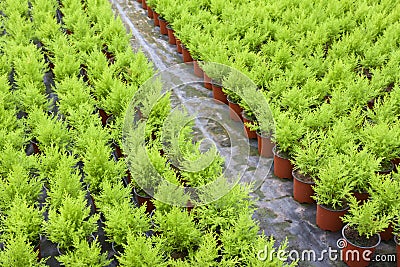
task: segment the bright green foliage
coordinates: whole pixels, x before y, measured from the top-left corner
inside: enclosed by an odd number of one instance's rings
[[[240,260],[243,256],[249,253],[251,249],[252,242],[257,239],[258,226],[252,219],[250,214],[244,210],[245,211],[239,212],[237,221],[228,229],[221,231],[220,239],[223,245],[224,249],[223,254],[228,258],[232,258],[236,257]]]
[[[105,226],[104,231],[105,229],[106,234],[110,241],[118,245],[127,244],[127,239],[129,235],[141,235],[150,230],[150,219],[146,213],[146,207],[145,205],[138,208],[134,207],[130,202],[124,201],[114,206],[106,208],[103,212],[106,219]]]
[[[109,181],[105,180],[106,181],[102,181],[101,186],[102,190],[101,190],[100,194],[94,196],[95,202],[100,211],[104,213],[114,208],[114,207],[118,207],[125,204],[123,203],[128,203],[131,199],[131,189],[129,186],[124,188],[122,183],[113,183]]]
[[[24,236],[30,243],[35,244],[39,241],[39,235],[41,231],[41,227],[43,219],[41,212],[36,208],[32,205],[28,204],[22,197],[17,196],[8,210],[4,214],[4,218],[2,219],[1,228],[2,233],[1,238],[4,242],[11,240],[20,236]]]
[[[13,205],[14,201],[20,198],[24,198],[27,204],[28,205],[32,205],[37,202],[42,187],[41,183],[37,177],[32,177],[26,169],[21,165],[15,164],[9,171],[9,172],[0,182],[2,190],[0,192],[0,206],[9,208],[9,206]]]
[[[42,260],[38,262],[37,251],[35,252],[33,247],[26,239],[23,235],[17,235],[16,237],[8,240],[5,244],[5,249],[0,252],[0,266],[16,266],[20,267],[25,266],[40,267],[45,266]]]
[[[354,181],[350,181],[349,172],[342,155],[336,154],[328,159],[326,166],[321,166],[320,170],[318,175],[319,179],[315,180],[315,184],[314,188],[316,195],[312,197],[317,201],[318,204],[326,206],[333,209],[341,209],[347,206],[347,202],[350,196],[354,186]]]
[[[57,260],[65,266],[82,266],[101,267],[106,266],[111,263],[111,260],[107,259],[107,255],[105,253],[101,253],[101,247],[97,240],[92,241],[90,244],[85,240],[80,240],[76,239],[74,242],[74,251],[68,252],[67,253],[57,257],[56,256]]]
[[[391,175],[372,175],[370,182],[371,185],[368,191],[371,197],[379,208],[380,212],[384,214],[392,215],[397,216],[400,208],[400,196],[398,193],[400,189],[400,174],[393,174],[393,178]]]
[[[44,222],[44,229],[48,238],[53,242],[58,244],[60,248],[68,250],[74,246],[74,239],[82,240],[90,236],[90,234],[97,230],[97,225],[98,215],[94,215],[90,216],[90,207],[87,207],[85,198],[73,198],[67,195],[66,194],[60,206],[57,210],[52,208],[49,210],[48,221]]]
[[[368,201],[360,205],[355,198],[350,198],[350,208],[348,213],[342,218],[343,222],[348,223],[351,228],[356,230],[360,236],[364,236],[368,238],[382,231],[389,226],[389,223],[391,218],[387,215],[381,213],[379,207],[378,203],[373,200]]]
[[[189,251],[193,250],[196,246],[200,244],[201,232],[196,226],[193,220],[193,216],[189,215],[186,210],[182,211],[179,207],[174,207],[167,213],[162,213],[158,211],[155,212],[156,231],[159,231],[165,239],[165,246],[162,248],[166,251],[175,251],[180,252]]]
[[[159,238],[155,237],[149,238],[143,235],[140,235],[129,233],[127,237],[127,242],[124,246],[124,253],[120,256],[118,256],[118,260],[121,266],[127,267],[130,266],[141,266],[145,267],[160,266],[160,267],[167,266],[167,263],[164,258],[163,252],[162,245],[163,240]]]

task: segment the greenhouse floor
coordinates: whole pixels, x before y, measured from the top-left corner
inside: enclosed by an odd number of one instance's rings
[[[181,84],[193,82],[189,85],[179,86],[173,89],[173,95],[175,105],[183,102],[190,114],[197,114],[196,125],[196,131],[199,137],[205,137],[214,141],[228,164],[229,173],[243,173],[240,182],[254,181],[258,187],[252,194],[257,200],[257,209],[254,216],[267,236],[273,235],[279,244],[287,237],[289,250],[292,257],[300,257],[299,266],[347,266],[339,260],[330,260],[339,257],[337,243],[342,234],[323,231],[316,226],[315,219],[316,208],[315,204],[299,204],[292,197],[293,184],[290,180],[277,178],[272,173],[272,159],[259,158],[257,151],[257,142],[244,139],[242,124],[229,119],[229,113],[227,105],[220,105],[207,101],[203,101],[205,96],[211,99],[211,91],[202,87],[201,80],[194,75],[190,64],[182,64],[182,56],[176,52],[176,47],[168,43],[168,37],[159,33],[159,27],[154,27],[153,22],[138,2],[131,0],[111,0],[116,12],[120,15],[132,36],[132,46],[134,50],[142,50],[153,63],[155,68],[169,75],[186,74],[177,78]],[[381,242],[374,255],[395,255],[395,249],[394,240]],[[369,266],[395,266],[395,262],[372,262]],[[230,145],[231,141],[237,139],[240,144]],[[262,257],[266,253],[262,251],[258,254]]]

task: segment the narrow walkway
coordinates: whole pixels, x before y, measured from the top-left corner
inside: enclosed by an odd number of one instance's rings
[[[261,229],[268,235],[273,235],[278,243],[283,242],[287,236],[289,243],[289,250],[296,250],[301,259],[304,250],[305,261],[308,255],[306,251],[313,250],[315,254],[315,261],[306,261],[299,262],[299,266],[315,266],[319,267],[330,266],[347,266],[333,257],[340,257],[339,253],[333,251],[338,249],[336,244],[341,234],[322,231],[315,224],[316,205],[298,204],[292,197],[293,182],[285,179],[279,179],[269,172],[272,162],[266,159],[259,159],[257,151],[257,143],[253,141],[249,143],[244,139],[242,124],[229,120],[228,106],[214,104],[210,101],[204,101],[205,97],[211,98],[210,91],[202,87],[199,79],[194,76],[192,69],[182,64],[182,56],[176,52],[176,47],[168,44],[168,38],[159,33],[159,27],[154,27],[153,20],[149,19],[139,3],[132,0],[110,0],[116,11],[121,17],[132,35],[132,45],[135,50],[141,49],[152,62],[157,70],[165,71],[172,67],[173,71],[186,72],[185,76],[178,76],[183,85],[186,81],[199,81],[189,85],[184,86],[184,90],[180,87],[173,89],[174,104],[183,103],[191,114],[199,114],[212,119],[196,119],[196,131],[199,136],[209,138],[214,141],[220,152],[229,162],[230,170],[245,173],[240,181],[263,181],[253,194],[258,200],[254,218],[259,221]],[[391,254],[395,253],[394,241],[380,243],[375,254]],[[228,145],[232,139],[238,139],[247,142],[247,148],[240,147],[237,149]],[[369,266],[395,266],[395,263],[372,262]],[[297,257],[296,252],[291,252],[291,256]],[[333,258],[329,259],[329,248]],[[314,255],[310,254],[312,260]],[[174,66],[180,64],[178,68]]]

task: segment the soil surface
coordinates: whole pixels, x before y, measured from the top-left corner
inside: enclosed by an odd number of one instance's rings
[[[258,185],[252,193],[257,202],[257,208],[254,217],[259,223],[261,229],[268,235],[272,235],[279,244],[287,239],[289,243],[288,249],[292,258],[300,257],[299,266],[303,267],[308,266],[347,266],[342,262],[330,260],[326,252],[330,248],[338,251],[337,242],[341,237],[341,232],[333,233],[325,231],[318,228],[315,221],[316,213],[316,204],[299,204],[293,198],[293,181],[286,179],[280,179],[274,176],[272,170],[272,159],[259,158],[257,150],[257,141],[253,140],[248,141],[243,134],[243,123],[229,121],[229,111],[227,105],[220,105],[210,102],[203,103],[204,97],[211,97],[211,91],[202,86],[202,80],[197,78],[199,82],[179,88],[173,88],[173,102],[177,105],[184,102],[190,114],[201,113],[208,116],[211,112],[214,119],[204,118],[196,119],[195,135],[199,138],[208,138],[213,141],[221,153],[227,160],[226,164],[231,171],[244,172],[240,182],[257,181]],[[119,0],[110,0],[114,7],[116,14],[120,15],[125,24],[127,29],[132,35],[132,46],[135,51],[142,50],[153,63],[156,69],[162,71],[182,62],[182,55],[176,52],[176,46],[168,44],[168,36],[160,34],[159,27],[154,27],[153,20],[147,17],[147,11],[143,10],[137,1]],[[396,248],[393,239],[387,242],[382,242],[377,248],[375,254],[396,254]],[[183,80],[187,79],[191,80],[196,79],[191,65],[182,64],[187,66],[185,77],[179,77]],[[309,260],[301,260],[302,252],[313,250],[316,254],[316,258]],[[247,146],[243,148],[230,142],[234,138],[246,142]],[[370,266],[396,266],[395,263],[371,262]],[[178,72],[182,73],[182,68],[177,68]]]
[[[362,247],[371,247],[375,246],[378,242],[379,241],[379,237],[376,235],[373,236],[369,238],[364,237],[359,235],[357,231],[357,230],[348,227],[344,230],[344,234],[346,238],[347,239],[353,244]]]

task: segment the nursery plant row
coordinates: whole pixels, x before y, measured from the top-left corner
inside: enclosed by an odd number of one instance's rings
[[[213,90],[213,98],[230,106],[230,113],[236,112],[243,122],[246,135],[250,138],[258,138],[260,156],[274,157],[274,174],[281,178],[294,178],[294,198],[301,203],[317,203],[317,225],[324,230],[337,231],[341,230],[350,243],[373,250],[381,240],[394,239],[399,243],[400,177],[396,170],[400,159],[399,87],[398,62],[399,48],[397,38],[399,10],[400,5],[394,1],[373,2],[329,1],[280,1],[248,1],[244,2],[215,0],[193,1],[145,0],[140,2],[150,18],[154,18],[154,25],[160,27],[160,33],[169,36],[168,43],[177,46],[177,52],[182,53],[184,62],[193,62],[195,75],[204,77],[205,87]],[[237,72],[206,62],[215,62],[235,68],[250,77],[264,95],[271,108],[269,116],[256,116],[267,113],[250,107],[246,99],[255,99],[257,95],[246,95],[244,100],[237,92],[252,94],[245,87]],[[335,216],[327,221],[321,220],[328,214]]]
[[[130,39],[120,19],[114,16],[109,2],[105,0],[31,0],[8,0],[0,2],[0,73],[2,132],[0,211],[1,243],[0,266],[39,266],[57,264],[68,266],[107,266],[111,264],[125,266],[235,266],[240,265],[263,266],[295,266],[276,256],[277,251],[286,249],[285,241],[277,248],[273,238],[264,236],[253,219],[254,201],[249,197],[250,186],[238,185],[217,201],[201,206],[189,203],[186,195],[176,196],[157,177],[183,188],[200,186],[216,180],[223,173],[223,158],[214,150],[204,155],[200,153],[199,142],[192,142],[191,125],[183,127],[181,118],[189,116],[184,113],[172,117],[170,128],[184,132],[177,146],[171,145],[168,150],[162,146],[161,139],[170,135],[161,127],[171,110],[169,94],[160,99],[155,107],[142,105],[137,129],[132,129],[126,139],[127,146],[123,146],[122,132],[125,116],[132,98],[140,86],[153,75],[154,71],[142,52],[133,52],[130,46]],[[181,145],[186,156],[193,160],[212,161],[210,165],[196,172],[182,171],[171,164],[171,158]],[[147,93],[139,96],[142,103],[161,94],[162,84],[153,83]],[[142,196],[134,195],[147,185],[155,186],[154,194],[162,199],[171,199],[170,204],[152,199],[141,192]],[[50,242],[59,252],[51,255],[41,249],[44,242]],[[267,249],[272,255],[267,261],[259,261],[256,252]],[[220,188],[225,188],[224,178]]]

